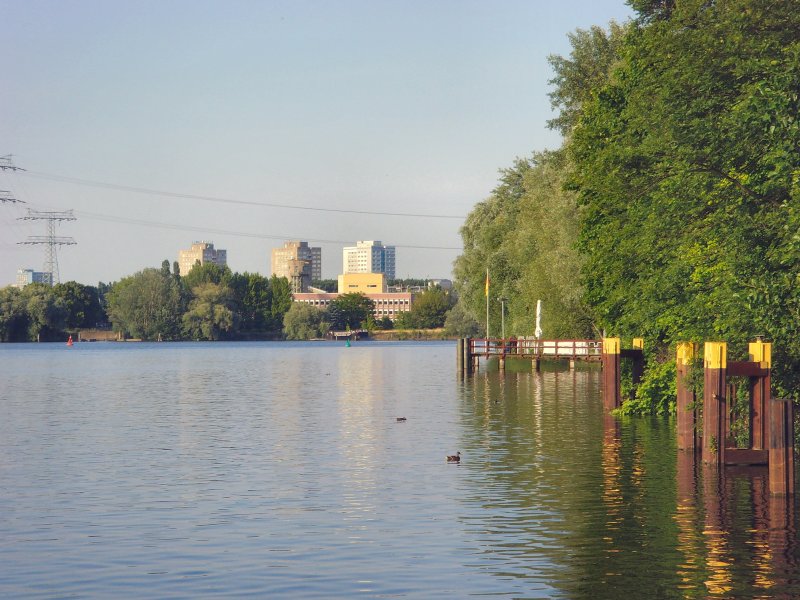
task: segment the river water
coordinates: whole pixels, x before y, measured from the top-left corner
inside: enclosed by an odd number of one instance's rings
[[[725,471],[724,477],[704,472],[675,450],[674,422],[662,419],[615,420],[603,415],[599,371],[481,372],[463,381],[457,374],[455,343],[359,342],[348,348],[340,343],[107,343],[0,345],[0,598],[169,598],[173,597],[372,598],[788,598],[800,596],[794,505],[768,497],[764,470]],[[461,464],[447,464],[445,455],[461,451]]]

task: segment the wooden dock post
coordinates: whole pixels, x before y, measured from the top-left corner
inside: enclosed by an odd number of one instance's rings
[[[704,392],[702,457],[703,463],[724,466],[727,431],[726,424],[726,380],[727,358],[727,344],[723,342],[706,342],[704,348]]]
[[[459,338],[457,341],[457,370],[459,375],[463,375],[465,371],[464,364],[464,338]]]
[[[638,386],[643,375],[644,367],[644,357],[643,353],[644,343],[644,338],[633,338],[632,343],[632,349],[641,351],[637,354],[632,356],[631,373],[632,379],[632,383],[634,387]]]
[[[771,392],[771,379],[769,371],[771,367],[771,344],[760,341],[749,343],[749,358],[751,362],[759,362],[761,368],[768,371],[765,377],[750,377],[750,396],[751,400],[750,413],[750,435],[752,449],[765,449],[769,448],[768,438],[769,434],[769,420],[768,409]]]
[[[698,438],[696,428],[697,419],[695,406],[696,400],[695,392],[687,385],[691,366],[697,353],[697,344],[682,342],[677,345],[676,367],[677,371],[676,389],[677,393],[677,448],[681,450],[696,451],[698,444]]]
[[[771,399],[768,404],[769,408],[769,484],[770,494],[777,495],[794,495],[794,456],[793,405],[791,399]]]
[[[465,338],[464,341],[463,351],[464,353],[463,357],[465,374],[469,375],[473,373],[474,367],[472,352],[472,338]]]
[[[603,385],[603,395],[604,407],[608,411],[618,408],[621,404],[620,377],[620,338],[604,338],[602,351]]]

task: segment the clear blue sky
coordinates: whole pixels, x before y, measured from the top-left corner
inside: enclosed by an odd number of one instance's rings
[[[498,169],[511,165],[515,157],[560,145],[559,135],[545,127],[550,114],[547,54],[569,54],[567,32],[631,17],[624,0],[360,1],[48,0],[0,0],[0,53],[3,57],[3,84],[0,88],[0,156],[10,154],[27,173],[0,172],[0,187],[39,210],[74,210],[78,220],[58,226],[57,235],[72,236],[79,244],[59,249],[60,279],[90,284],[117,279],[176,256],[179,249],[204,238],[227,250],[231,269],[269,274],[269,250],[288,239],[323,240],[323,276],[334,277],[341,271],[341,247],[361,239],[377,239],[397,246],[397,276],[450,278],[453,259],[459,254],[461,220],[310,211],[256,205],[261,203],[348,210],[464,216],[496,186]],[[0,286],[14,282],[17,268],[43,268],[44,247],[17,245],[32,235],[45,235],[45,223],[16,220],[26,212],[22,205],[0,205]],[[134,192],[72,183],[51,176],[246,202],[239,204]]]

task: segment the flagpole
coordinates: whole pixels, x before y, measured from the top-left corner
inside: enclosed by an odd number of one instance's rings
[[[486,333],[487,341],[490,337],[489,322],[489,287],[490,283],[489,276],[489,270],[487,267],[486,272],[486,283],[485,287],[486,303]]]

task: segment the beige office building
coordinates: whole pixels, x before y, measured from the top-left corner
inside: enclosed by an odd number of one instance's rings
[[[291,261],[308,261],[310,265],[310,280],[322,280],[321,257],[321,247],[309,247],[307,242],[303,241],[288,241],[280,248],[274,248],[271,252],[271,274],[280,277],[285,277],[290,280],[296,268]]]
[[[185,276],[189,273],[194,265],[198,262],[202,265],[207,264],[216,264],[224,267],[227,263],[227,252],[223,249],[215,249],[213,243],[201,241],[193,243],[189,250],[179,250],[178,260],[180,275]]]

